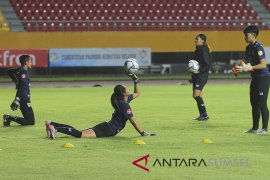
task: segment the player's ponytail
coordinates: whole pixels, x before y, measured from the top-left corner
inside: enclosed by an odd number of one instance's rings
[[[197,37],[201,37],[199,38],[205,42],[203,43],[208,49],[210,53],[211,51],[211,49],[209,45],[208,46],[206,39],[207,41],[206,36],[205,34],[198,34]]]
[[[116,87],[115,85],[114,92],[111,96],[111,103],[114,109],[117,111],[120,109],[119,104],[120,100],[123,100],[124,99],[125,87],[122,85],[117,85]]]

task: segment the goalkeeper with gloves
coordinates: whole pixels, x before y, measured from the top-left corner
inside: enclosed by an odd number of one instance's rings
[[[56,138],[56,132],[58,132],[73,136],[79,138],[95,138],[115,136],[117,134],[125,127],[127,120],[129,120],[133,126],[141,136],[155,136],[157,134],[147,133],[143,130],[134,117],[131,108],[129,104],[133,99],[137,98],[140,94],[138,85],[139,81],[135,74],[128,74],[134,82],[134,93],[130,94],[127,87],[123,85],[117,85],[114,87],[114,91],[111,97],[111,104],[115,110],[110,121],[100,123],[93,127],[82,130],[78,130],[71,126],[54,122],[49,120],[45,120],[46,131],[49,138],[54,139]]]
[[[259,33],[259,30],[257,26],[252,25],[245,28],[243,32],[245,36],[245,41],[249,44],[246,48],[246,63],[242,61],[240,65],[235,67],[237,72],[250,72],[252,80],[250,86],[250,101],[252,108],[253,127],[245,132],[246,133],[252,133],[260,135],[261,134],[267,134],[268,132],[269,111],[267,105],[267,101],[269,89],[269,76],[264,49],[260,43],[256,39]],[[262,117],[262,129],[259,129],[259,121],[261,115]]]
[[[31,106],[30,99],[30,83],[29,74],[28,70],[31,69],[32,61],[31,57],[28,55],[20,55],[19,59],[21,66],[21,67],[14,69],[9,69],[7,72],[15,84],[16,86],[17,91],[16,96],[14,100],[10,106],[13,111],[20,109],[24,118],[6,114],[3,115],[3,126],[10,126],[11,121],[15,122],[22,125],[33,125],[35,124],[35,120],[33,110]]]

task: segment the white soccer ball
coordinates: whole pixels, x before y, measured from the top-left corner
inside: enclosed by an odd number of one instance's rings
[[[198,62],[195,60],[190,60],[188,64],[188,68],[189,72],[194,72],[198,71],[200,67]]]
[[[138,68],[139,70],[139,65],[137,60],[133,58],[130,58],[126,60],[124,64],[124,68],[126,72],[130,73],[134,73],[137,72]]]

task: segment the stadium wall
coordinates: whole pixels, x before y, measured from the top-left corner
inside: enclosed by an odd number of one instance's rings
[[[191,59],[193,59],[194,43],[194,37],[199,33],[203,33],[207,35],[207,40],[212,50],[213,58],[214,62],[218,62],[227,66],[229,66],[230,60],[235,60],[244,58],[245,54],[244,52],[246,44],[243,35],[241,31],[206,31],[202,32],[198,31],[173,31],[155,32],[157,31],[141,32],[122,31],[114,32],[106,32],[101,32],[6,32],[0,33],[0,37],[1,41],[0,45],[0,49],[39,49],[62,48],[127,48],[148,47],[152,49],[152,64],[176,64],[172,74],[186,73],[186,69],[185,64]],[[49,68],[45,69],[39,68],[35,70],[37,74],[97,74],[113,74],[122,73],[122,69],[116,68],[105,68],[84,67],[80,68]],[[266,37],[270,37],[270,31],[262,31],[258,39],[264,46],[270,46],[270,39]],[[5,73],[5,69],[0,69],[0,74]],[[177,64],[183,64],[180,66]]]
[[[1,49],[10,48],[28,49],[39,48],[107,48],[148,47],[152,49],[152,52],[192,52],[194,49],[194,38],[197,33],[205,33],[207,36],[208,40],[207,40],[213,51],[244,51],[246,44],[244,41],[242,31],[207,31],[203,32],[195,31],[146,31],[136,32],[128,31],[106,32],[102,32],[1,32],[0,37],[1,41],[0,46]],[[266,46],[270,46],[270,31],[262,31],[259,37],[259,41]]]

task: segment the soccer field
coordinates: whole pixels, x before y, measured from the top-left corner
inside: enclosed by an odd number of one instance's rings
[[[146,132],[158,133],[158,137],[140,137],[130,123],[116,137],[96,139],[78,139],[58,133],[56,140],[50,140],[46,137],[44,120],[49,119],[74,126],[79,129],[91,127],[104,120],[109,120],[113,111],[110,102],[110,97],[114,87],[39,88],[32,88],[31,93],[31,98],[36,120],[36,125],[31,127],[22,127],[13,123],[11,127],[1,127],[0,146],[1,165],[0,163],[1,179],[126,179],[154,179],[158,180],[169,179],[253,179],[257,177],[261,179],[269,179],[268,171],[270,167],[268,157],[270,150],[268,146],[270,142],[269,136],[265,135],[259,136],[252,134],[246,134],[242,132],[252,127],[251,110],[249,99],[249,85],[245,84],[227,85],[218,85],[210,84],[205,87],[203,96],[210,118],[206,123],[190,120],[198,115],[197,106],[191,96],[191,86],[187,85],[163,86],[140,86],[141,96],[130,103],[135,117]],[[14,97],[15,89],[3,88],[0,95],[1,114],[6,113],[12,113],[9,106]],[[147,166],[149,173],[133,165],[132,161],[149,154]],[[211,144],[202,144],[203,138],[208,138],[214,142]],[[203,161],[208,165],[195,163],[195,165],[188,163],[194,159],[198,161]],[[63,143],[72,143],[75,148],[63,148]],[[134,140],[143,140],[146,145],[135,145]],[[171,165],[163,164],[163,159],[171,161]],[[133,91],[133,87],[129,83],[129,91]],[[21,116],[20,110],[13,113]],[[144,165],[143,160],[139,164]],[[155,163],[157,159],[160,163]]]

